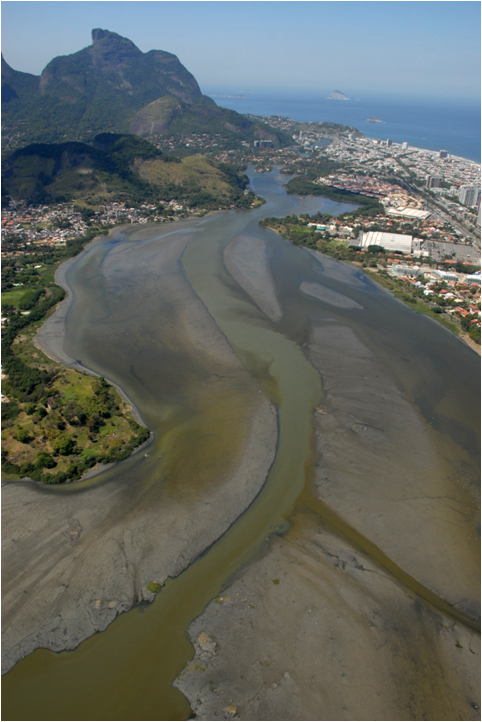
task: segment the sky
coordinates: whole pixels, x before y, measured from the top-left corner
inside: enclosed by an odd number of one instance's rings
[[[357,93],[368,92],[480,99],[480,48],[481,6],[478,1],[357,1],[228,1],[153,0],[149,1],[44,1],[3,0],[1,6],[2,52],[12,68],[39,75],[53,57],[78,51],[91,43],[91,29],[98,27],[110,30],[130,39],[143,51],[161,49],[174,53],[195,77],[204,92],[213,92],[218,88],[233,92],[259,88],[313,90],[318,89]]]

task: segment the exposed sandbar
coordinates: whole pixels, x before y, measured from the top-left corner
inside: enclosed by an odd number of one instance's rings
[[[331,324],[314,330],[309,349],[309,360],[321,373],[325,396],[323,408],[326,413],[316,415],[315,429],[317,449],[320,455],[315,474],[315,485],[320,498],[417,580],[473,618],[480,619],[477,526],[477,509],[474,500],[459,482],[457,472],[445,460],[440,440],[413,405],[409,403],[382,365],[350,328]]]
[[[279,321],[282,316],[282,311],[270,269],[266,245],[265,241],[260,238],[245,236],[238,236],[226,246],[224,254],[224,263],[229,272],[237,282],[248,294],[265,314],[273,321]]]
[[[356,309],[363,310],[363,306],[348,296],[340,293],[316,283],[306,282],[302,282],[300,286],[300,290],[307,295],[318,299],[328,304],[339,308],[348,309]]]

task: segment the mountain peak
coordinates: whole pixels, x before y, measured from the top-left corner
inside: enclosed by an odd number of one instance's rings
[[[125,133],[129,128],[138,135],[172,132],[181,134],[193,132],[225,132],[243,137],[253,124],[232,111],[218,108],[213,100],[203,95],[195,79],[174,54],[160,50],[154,50],[144,53],[129,39],[107,29],[95,28],[91,30],[92,44],[74,53],[52,59],[39,77],[13,70],[3,60],[2,115],[4,136],[8,136],[11,148],[32,140],[40,142],[62,139],[79,141],[107,131]],[[261,132],[257,127],[249,133]]]
[[[92,30],[91,32],[93,44],[100,40],[105,38],[120,39],[126,39],[116,33],[103,29],[97,28]]]
[[[85,49],[93,52],[94,56],[101,55],[106,53],[119,52],[137,55],[143,54],[131,40],[108,30],[97,28],[91,31],[92,39],[92,45]]]

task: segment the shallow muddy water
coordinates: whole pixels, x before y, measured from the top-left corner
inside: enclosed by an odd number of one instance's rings
[[[312,494],[313,470],[318,458],[312,418],[325,397],[323,378],[306,354],[315,328],[333,325],[351,329],[378,362],[427,430],[444,474],[456,478],[468,513],[470,529],[475,529],[478,497],[477,473],[479,374],[479,357],[443,328],[405,307],[355,268],[299,249],[257,224],[265,216],[321,211],[339,214],[351,208],[319,198],[299,199],[285,195],[276,171],[258,176],[251,171],[252,187],[269,202],[257,210],[220,213],[166,227],[120,230],[114,237],[94,243],[68,270],[72,301],[67,317],[64,351],[70,358],[121,386],[155,436],[147,457],[140,454],[98,477],[47,493],[83,495],[99,484],[117,484],[119,502],[105,521],[105,527],[117,525],[134,512],[140,518],[170,497],[180,500],[201,488],[216,487],[237,462],[258,388],[251,385],[252,376],[279,411],[279,436],[276,456],[266,482],[256,499],[221,538],[179,576],[169,580],[151,605],[137,607],[116,619],[107,630],[88,639],[73,652],[36,651],[17,664],[3,679],[3,718],[12,720],[103,719],[181,720],[189,717],[191,708],[181,693],[170,685],[193,654],[185,630],[238,570],[269,547],[269,536],[285,532],[295,503],[310,506],[328,527],[363,550],[409,591],[448,614],[451,610],[442,593],[444,581],[430,577],[415,581],[410,556],[402,553],[406,539],[399,539],[400,558],[392,562],[382,550]],[[213,358],[203,346],[202,329],[189,330],[185,302],[165,272],[172,242],[186,242],[177,267],[194,298],[199,298],[249,374],[229,373],[230,358],[219,358],[219,368],[213,372]],[[248,258],[238,275],[228,273],[223,252],[238,236],[258,239],[253,249],[268,270],[264,277],[281,310],[281,319],[272,320],[250,294]],[[453,533],[475,570],[477,542],[464,530]],[[459,622],[473,627],[476,592],[457,611]]]

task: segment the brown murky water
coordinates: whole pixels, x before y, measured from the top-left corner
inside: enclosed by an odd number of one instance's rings
[[[193,235],[182,257],[184,275],[251,374],[256,377],[279,409],[279,444],[276,458],[264,488],[255,501],[223,537],[181,575],[167,583],[152,605],[135,609],[117,619],[106,631],[87,640],[74,652],[56,654],[40,649],[18,664],[3,680],[3,718],[12,720],[107,719],[181,720],[191,715],[187,700],[170,685],[193,654],[186,633],[189,624],[242,565],[259,553],[271,534],[283,532],[295,502],[308,506],[330,527],[362,549],[412,592],[444,613],[454,614],[446,601],[412,577],[310,492],[314,454],[312,413],[323,397],[321,377],[307,359],[304,349],[314,325],[334,319],[350,326],[379,359],[444,444],[447,465],[458,473],[462,484],[477,506],[478,387],[479,367],[477,356],[442,328],[402,306],[355,269],[327,260],[324,264],[257,225],[262,216],[316,211],[321,199],[296,200],[285,196],[275,172],[252,178],[258,192],[269,201],[263,208],[248,212],[230,212],[180,224],[176,232]],[[208,372],[202,352],[190,352],[188,339],[179,338],[177,320],[183,308],[160,301],[155,285],[145,287],[146,268],[153,269],[159,249],[154,238],[173,231],[152,229],[153,237],[134,244],[124,237],[117,242],[100,241],[69,273],[75,296],[68,320],[65,348],[70,355],[120,385],[139,408],[147,424],[157,433],[156,447],[148,464],[134,457],[125,463],[126,479],[137,475],[135,490],[124,484],[125,501],[156,504],[156,488],[161,482],[172,486],[172,493],[183,493],[193,483],[208,484],[225,472],[239,450],[236,419],[248,414],[250,401],[241,382],[213,388],[202,386]],[[271,267],[284,315],[279,323],[272,323],[228,274],[222,262],[222,249],[240,232],[267,240]],[[328,306],[299,292],[301,282],[322,283],[337,293],[346,293],[365,309],[361,312]],[[473,627],[478,624],[462,610],[454,612],[458,621]],[[106,483],[112,477],[108,474],[89,483]],[[118,467],[116,477],[122,488],[122,467]],[[343,211],[328,203],[325,210]],[[157,284],[170,282],[160,275]],[[223,428],[222,436],[209,432]]]

